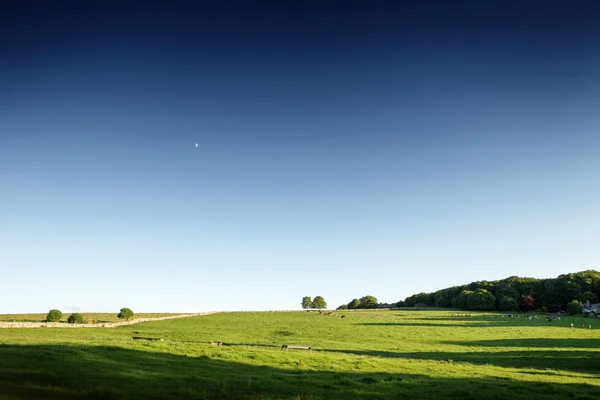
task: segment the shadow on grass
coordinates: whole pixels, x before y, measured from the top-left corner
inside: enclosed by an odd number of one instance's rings
[[[212,359],[206,356],[194,357],[147,351],[131,350],[115,347],[100,347],[65,345],[1,345],[0,353],[0,398],[5,399],[260,399],[354,399],[431,398],[480,399],[484,398],[507,399],[519,398],[560,399],[565,398],[592,399],[600,397],[600,387],[583,384],[565,384],[519,381],[496,377],[464,379],[413,374],[373,373],[337,373],[332,371],[308,370],[298,367],[278,368],[221,360],[217,352]]]
[[[573,397],[590,400],[600,396],[600,388],[592,385],[514,381],[507,378],[476,378],[463,380],[449,377],[431,377],[415,374],[369,373],[338,373],[330,371],[308,370],[297,367],[277,368],[222,360],[205,356],[193,357],[146,351],[130,350],[117,347],[97,347],[62,345],[23,346],[19,345],[1,345],[0,353],[0,398],[7,399],[265,399],[273,398],[282,399],[341,399],[442,398],[471,399],[491,398],[502,399],[523,398],[554,399]]]
[[[573,351],[531,350],[500,351],[488,352],[484,351],[474,352],[449,352],[445,351],[435,352],[401,352],[366,350],[329,350],[323,349],[321,351],[377,357],[413,359],[460,362],[481,365],[489,365],[514,368],[549,369],[595,374],[600,374],[600,352]]]
[[[357,325],[390,327],[393,326],[432,327],[448,327],[467,328],[478,327],[482,328],[499,327],[539,327],[543,326],[568,328],[571,329],[571,320],[566,320],[547,322],[543,320],[527,320],[499,319],[495,320],[475,319],[463,320],[451,319],[447,319],[448,323],[428,322],[414,322],[410,321],[404,322],[367,322],[359,323]],[[586,323],[586,330],[589,323],[593,327],[600,328],[600,321]]]
[[[600,348],[600,339],[596,338],[584,339],[586,338],[525,338],[521,339],[509,339],[487,340],[461,341],[446,341],[441,343],[448,344],[459,345],[471,347],[473,346],[484,347],[512,347],[535,348],[575,348],[596,349]],[[599,356],[600,356],[600,353],[595,353]]]

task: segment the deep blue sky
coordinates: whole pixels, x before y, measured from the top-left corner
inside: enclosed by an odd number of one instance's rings
[[[546,277],[600,266],[600,5],[593,1],[359,2],[217,2],[209,7],[170,1],[160,6],[119,2],[7,2],[0,8],[0,312],[43,312],[51,309],[113,312],[126,305],[136,311],[183,311],[298,308],[303,295],[322,295],[333,307],[368,294],[390,303],[412,294],[482,279],[497,279],[512,275]]]

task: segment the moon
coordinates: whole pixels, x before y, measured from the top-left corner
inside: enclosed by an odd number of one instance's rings
[[[195,143],[195,147],[198,148],[199,146],[199,144],[197,143]]]

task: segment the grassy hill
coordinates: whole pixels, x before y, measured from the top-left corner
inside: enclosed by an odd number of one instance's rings
[[[443,398],[470,399],[566,399],[600,399],[600,321],[571,317],[556,321],[490,318],[489,314],[474,314],[470,317],[452,317],[452,311],[354,311],[335,316],[321,315],[315,312],[281,313],[229,313],[145,323],[112,329],[0,329],[0,399],[267,399]],[[314,351],[280,350],[283,343],[313,346]],[[160,338],[164,341],[132,340],[134,336]],[[223,341],[224,347],[211,346],[209,341]],[[577,326],[584,322],[586,328],[570,328],[571,321]]]

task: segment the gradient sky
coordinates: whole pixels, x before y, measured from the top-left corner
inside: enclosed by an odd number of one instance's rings
[[[263,3],[214,2],[209,8],[170,1],[158,7],[142,3],[108,2],[36,2],[7,1],[0,9],[0,312],[116,311],[125,305],[138,312],[228,310],[296,309],[304,295],[323,295],[332,308],[366,294],[393,303],[409,295],[484,279],[499,279],[512,275],[546,277],[600,267],[600,6],[596,1],[352,2],[324,1]]]

